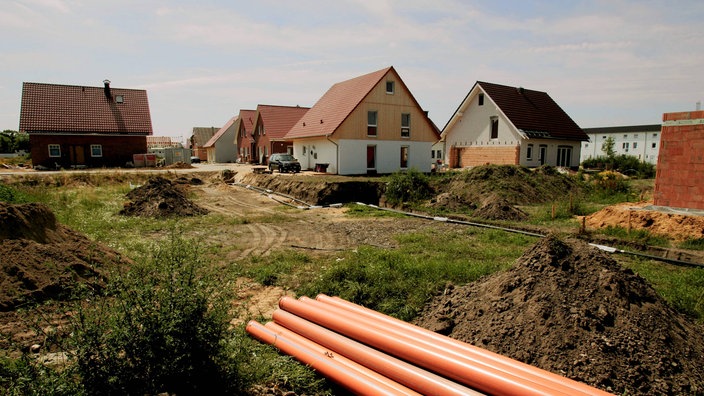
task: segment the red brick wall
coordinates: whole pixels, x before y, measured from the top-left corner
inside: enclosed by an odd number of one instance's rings
[[[132,154],[142,154],[147,152],[146,136],[129,136],[121,135],[109,136],[87,135],[44,135],[30,134],[31,157],[33,165],[40,165],[50,168],[54,168],[55,164],[59,164],[62,168],[67,168],[71,165],[85,165],[91,167],[113,167],[124,166],[126,162],[132,162]],[[61,157],[49,157],[48,144],[60,144]],[[102,145],[102,157],[91,157],[90,146],[96,144]],[[77,150],[83,150],[83,155],[78,154]]]
[[[665,206],[677,208],[704,209],[704,123],[704,111],[665,113],[663,117],[663,123],[656,175],[654,194],[654,205]]]
[[[450,167],[465,167],[478,166],[488,164],[506,164],[515,165],[519,164],[520,153],[519,146],[496,146],[492,147],[482,146],[471,146],[473,147],[453,148],[450,152]]]

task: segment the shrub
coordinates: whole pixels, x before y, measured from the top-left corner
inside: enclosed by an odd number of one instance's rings
[[[387,202],[392,204],[411,203],[416,203],[428,198],[432,195],[432,189],[430,185],[428,177],[424,174],[414,169],[411,169],[406,172],[399,172],[392,174],[387,184],[385,193]]]
[[[593,176],[593,183],[596,188],[601,191],[609,193],[628,192],[629,188],[628,184],[624,178],[618,173],[613,171],[604,171],[597,174]]]
[[[128,272],[114,276],[109,285],[109,296],[96,299],[89,308],[77,308],[78,313],[74,320],[74,336],[69,340],[77,358],[76,369],[88,394],[154,394],[166,392],[182,394],[209,393],[221,393],[238,384],[236,364],[221,364],[228,357],[222,356],[220,345],[225,338],[228,326],[225,288],[217,284],[198,255],[197,248],[190,242],[173,236],[170,241],[155,248],[154,253],[142,263],[135,264]]]

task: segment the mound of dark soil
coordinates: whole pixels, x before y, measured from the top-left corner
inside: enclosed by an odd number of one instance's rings
[[[535,169],[511,165],[485,165],[458,172],[449,173],[447,177],[432,179],[434,189],[438,194],[449,193],[465,202],[471,202],[479,208],[488,195],[504,199],[512,205],[538,204],[553,201],[557,197],[565,196],[571,193],[578,193],[580,188],[577,182],[567,175],[559,173],[553,167],[542,167]]]
[[[151,217],[191,216],[207,214],[208,210],[197,205],[187,198],[182,188],[168,180],[161,177],[156,177],[148,180],[147,183],[129,192],[126,197],[132,201],[125,204],[123,209],[119,213],[123,215]],[[180,185],[193,183],[193,180],[189,181],[186,178],[184,183],[176,183]],[[203,183],[198,179],[201,185]]]
[[[618,394],[639,395],[670,394],[704,394],[704,334],[701,327],[671,308],[644,279],[619,265],[612,259],[586,243],[561,240],[547,236],[521,257],[513,268],[466,286],[451,289],[431,302],[416,321],[418,325],[556,373]]]
[[[527,219],[529,215],[520,209],[516,208],[503,198],[489,200],[485,205],[478,209],[473,214],[474,217],[490,220],[497,220],[520,221]]]
[[[0,311],[8,311],[20,305],[37,303],[50,299],[66,299],[78,285],[85,285],[92,288],[98,289],[104,286],[104,272],[113,266],[128,263],[119,254],[58,223],[54,215],[48,207],[42,204],[29,204],[13,205],[0,202]]]

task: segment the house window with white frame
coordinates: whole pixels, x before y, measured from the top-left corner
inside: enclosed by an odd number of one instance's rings
[[[528,160],[532,160],[533,158],[533,144],[529,144],[527,145],[526,154],[526,159]]]
[[[91,157],[102,157],[103,155],[102,149],[102,145],[96,144],[94,144],[90,146]]]
[[[368,118],[367,135],[370,136],[377,136],[377,111],[368,111]]]
[[[407,169],[408,167],[409,153],[410,147],[408,146],[401,146],[400,151],[400,168],[403,169]]]
[[[491,139],[498,139],[498,131],[499,121],[497,116],[493,116],[490,118],[491,124]]]
[[[386,93],[389,94],[394,94],[394,92],[395,86],[394,81],[386,81]]]
[[[403,113],[405,114],[401,114],[401,137],[408,138],[410,137],[410,121],[411,115],[407,113]]]
[[[49,156],[54,158],[57,157],[61,157],[61,152],[60,145],[58,144],[49,144],[48,146]]]

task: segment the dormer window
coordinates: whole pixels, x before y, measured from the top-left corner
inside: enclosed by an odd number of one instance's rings
[[[116,95],[115,98],[116,103],[124,103],[124,96],[122,95]]]
[[[394,81],[386,81],[386,93],[389,94],[393,94],[394,92]]]

